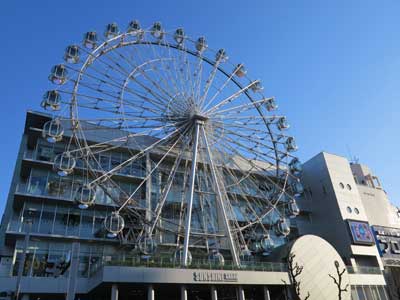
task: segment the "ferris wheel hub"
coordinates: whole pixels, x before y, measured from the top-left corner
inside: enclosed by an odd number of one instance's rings
[[[196,122],[201,123],[202,123],[206,122],[209,118],[206,116],[196,113],[190,118],[196,123]]]

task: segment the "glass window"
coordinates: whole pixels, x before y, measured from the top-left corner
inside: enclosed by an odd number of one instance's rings
[[[357,286],[356,288],[359,300],[368,300],[370,299],[366,299],[362,286]]]
[[[351,289],[351,299],[354,300],[359,300],[356,290],[354,286],[352,286]]]
[[[70,209],[68,214],[67,229],[67,235],[76,236],[78,236],[79,232],[80,222],[81,215],[80,214],[81,211],[80,210]]]
[[[81,277],[85,278],[89,276],[89,265],[90,253],[81,251],[80,253],[78,269],[78,276]]]
[[[95,199],[95,203],[100,204],[104,204],[105,202],[105,195],[103,190],[100,186],[96,186]]]
[[[100,161],[99,160],[99,156],[98,154],[94,154],[93,157],[90,158],[89,163],[89,164],[91,168],[96,170],[100,169],[100,164],[99,166]]]
[[[41,204],[37,205],[36,203],[36,205],[32,203],[29,203],[25,205],[23,213],[23,231],[28,231],[28,227],[31,232],[37,232],[38,230],[39,222],[40,218]],[[29,223],[27,222],[30,221]]]
[[[55,207],[44,207],[44,209],[42,213],[41,219],[39,227],[39,232],[45,234],[52,234],[54,217],[55,217]]]
[[[358,208],[354,208],[354,212],[357,214],[359,214],[359,209]]]
[[[104,155],[101,154],[100,157],[100,165],[103,170],[109,170],[110,168],[110,156],[108,154]]]
[[[352,189],[351,185],[349,184],[346,185],[346,186],[349,191]]]
[[[388,300],[388,296],[387,298],[385,288],[384,286],[378,286],[377,289],[378,287],[378,291],[380,296],[380,300]]]
[[[57,174],[53,172],[52,171],[49,175],[48,179],[47,188],[47,194],[51,196],[58,197],[59,197],[63,190],[61,183],[61,177]]]
[[[341,189],[344,189],[345,186],[344,185],[341,181],[339,184],[339,185]]]
[[[371,291],[374,297],[373,299],[378,300],[380,300],[380,298],[377,287],[376,286],[372,286],[371,289]]]
[[[369,299],[373,300],[374,299],[371,291],[370,286],[363,286],[364,292],[366,296],[366,299],[370,300]],[[377,300],[379,300],[378,298]]]
[[[67,199],[71,199],[71,197],[73,189],[72,184],[73,184],[72,177],[70,176],[66,177],[62,177],[60,180],[60,186],[59,197],[62,198]]]
[[[36,159],[38,160],[47,161],[52,161],[52,160],[54,156],[54,152],[53,145],[48,144],[44,144],[43,140],[39,145],[38,143],[37,155]]]
[[[47,266],[48,250],[46,249],[40,249],[40,247],[39,246],[35,253],[32,268],[32,276],[37,277],[41,277],[45,276],[46,264]]]
[[[121,164],[121,154],[119,153],[112,153],[111,156],[111,169],[115,168],[116,167]]]
[[[348,206],[347,208],[346,208],[348,213],[352,213],[352,208]]]
[[[56,216],[54,224],[54,229],[53,233],[56,234],[58,234],[65,235],[66,231],[66,227],[68,223],[68,208],[62,206],[58,206],[56,209]]]
[[[81,219],[80,236],[85,237],[92,237],[93,235],[93,221],[94,223],[93,216],[93,211],[89,210],[86,210],[81,212]]]
[[[46,190],[47,180],[47,176],[48,172],[44,170],[40,170],[32,169],[31,174],[30,181],[28,189],[28,193],[35,195],[44,195]]]

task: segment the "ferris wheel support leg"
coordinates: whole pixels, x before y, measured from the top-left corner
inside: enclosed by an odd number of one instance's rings
[[[150,177],[146,182],[146,213],[145,218],[148,224],[151,222],[151,210],[152,212],[151,203],[151,191],[152,187],[151,186],[152,182],[152,178]],[[148,151],[146,154],[146,177],[151,171],[151,164],[150,155]],[[148,225],[146,225],[146,230],[147,236],[150,232],[150,226]]]
[[[237,296],[238,300],[245,300],[245,295],[244,290],[242,286],[240,286],[237,288],[238,298]]]
[[[240,266],[240,262],[235,245],[232,234],[230,228],[228,216],[225,207],[222,195],[222,191],[218,179],[213,161],[211,152],[206,135],[203,129],[203,135],[206,146],[208,158],[210,163],[210,167],[213,179],[215,183],[217,191],[217,199],[219,203],[219,207],[221,211],[223,217],[223,221],[227,237],[228,237],[229,245],[234,263],[236,266]]]
[[[185,229],[184,246],[183,251],[183,265],[187,267],[188,261],[188,253],[190,233],[193,202],[194,194],[194,187],[196,171],[197,157],[198,152],[199,130],[202,122],[196,120],[195,123],[194,135],[193,148],[192,157],[192,161],[189,186],[189,194],[187,200],[186,214]]]

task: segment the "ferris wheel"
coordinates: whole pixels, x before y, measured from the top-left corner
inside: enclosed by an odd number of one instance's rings
[[[304,191],[297,177],[301,171],[301,162],[292,154],[297,148],[294,138],[284,132],[290,127],[285,116],[276,113],[277,105],[274,98],[264,96],[261,81],[249,78],[244,64],[232,63],[224,49],[213,50],[208,46],[205,38],[190,39],[182,28],[167,32],[158,21],[148,28],[142,28],[138,21],[132,21],[123,33],[116,23],[108,24],[103,35],[93,31],[85,33],[82,45],[72,45],[65,48],[64,63],[53,66],[49,79],[57,88],[45,92],[41,105],[44,109],[54,111],[54,117],[44,125],[42,132],[44,138],[51,143],[65,143],[65,151],[54,158],[54,168],[60,176],[81,175],[81,184],[74,192],[74,199],[82,210],[98,204],[99,190],[111,200],[112,211],[103,222],[109,236],[131,243],[138,252],[149,257],[156,255],[160,248],[170,249],[174,260],[185,266],[190,265],[193,253],[203,253],[211,261],[222,265],[226,259],[231,259],[235,265],[240,266],[260,255],[267,255],[273,250],[275,241],[284,239],[290,232],[290,218],[300,214],[295,198]],[[103,165],[100,154],[118,152],[120,159]],[[125,170],[132,169],[134,165],[144,172],[133,175]],[[136,183],[128,189],[123,182],[127,180]]]

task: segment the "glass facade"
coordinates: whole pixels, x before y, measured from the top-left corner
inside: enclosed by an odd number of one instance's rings
[[[369,285],[367,286],[352,286],[351,289],[351,296],[352,300],[391,300],[388,296],[385,286],[379,286]]]

